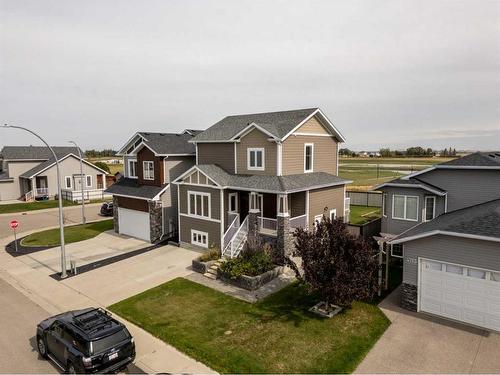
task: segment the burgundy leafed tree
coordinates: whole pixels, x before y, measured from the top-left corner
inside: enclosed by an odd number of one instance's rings
[[[320,293],[327,306],[331,303],[344,307],[349,307],[356,300],[370,300],[377,291],[377,276],[378,264],[374,250],[368,242],[360,238],[355,237],[348,232],[347,227],[342,221],[325,219],[318,225],[314,231],[306,231],[301,228],[296,231],[294,235],[296,239],[295,243],[296,249],[293,255],[302,257],[303,274],[299,277],[307,283],[311,291]],[[287,265],[292,261],[287,258]]]

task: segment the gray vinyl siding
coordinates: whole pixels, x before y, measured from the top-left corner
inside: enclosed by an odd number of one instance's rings
[[[174,156],[170,157],[166,157],[164,160],[164,176],[165,178],[164,183],[169,183],[173,181],[182,174],[189,169],[195,164],[195,156]]]
[[[418,179],[439,187],[448,192],[448,212],[500,198],[500,170],[477,170],[437,169],[418,176]]]
[[[420,257],[445,262],[455,263],[461,265],[465,265],[493,270],[500,270],[500,243],[496,242],[440,235],[428,237],[404,243],[404,255],[403,282],[412,285],[417,285],[418,273],[418,263],[414,262]]]
[[[162,202],[163,226],[165,235],[170,231],[169,223],[172,222],[174,229],[178,229],[178,208],[177,191],[177,187],[173,185],[170,185],[161,196],[160,198]]]
[[[186,243],[191,244],[191,229],[196,230],[208,233],[208,242],[209,246],[214,245],[220,247],[220,223],[211,221],[204,220],[192,217],[180,216],[180,241]]]
[[[42,162],[13,161],[9,162],[4,162],[4,170],[8,170],[9,177],[13,178],[13,181],[6,181],[0,182],[0,200],[13,200],[18,199],[27,192],[29,191],[28,186],[25,179],[19,178],[18,176],[40,164]]]
[[[424,206],[424,198],[427,196],[435,196],[436,200],[436,205],[435,216],[438,216],[444,213],[445,198],[440,196],[436,196],[426,190],[415,188],[408,188],[386,187],[380,190],[387,194],[386,196],[386,217],[382,217],[381,232],[391,234],[397,235],[422,222],[425,207]],[[418,204],[418,216],[417,221],[411,221],[392,218],[392,210],[393,196],[395,195],[418,196],[419,199]]]

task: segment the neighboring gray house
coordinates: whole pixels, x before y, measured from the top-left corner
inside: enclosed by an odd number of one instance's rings
[[[478,152],[461,158],[446,162],[378,186],[374,188],[383,192],[382,235],[391,247],[392,255],[403,258],[402,305],[408,309],[425,312],[500,332],[500,152]]]
[[[170,183],[195,164],[196,154],[196,147],[188,141],[201,131],[189,129],[179,134],[167,133],[138,132],[119,150],[118,155],[123,157],[124,167],[124,177],[120,179],[105,192],[113,194],[115,227],[116,232],[145,240],[154,243],[177,232],[178,226],[177,197],[177,189],[172,189]]]
[[[0,153],[0,200],[23,200],[30,201],[40,197],[53,197],[57,192],[57,181],[56,164],[51,152],[47,147],[37,146],[5,146]],[[78,156],[78,149],[74,147],[58,147],[53,148],[60,162],[61,184],[62,194],[64,198],[72,200],[81,200],[81,186],[83,182],[86,198],[101,198],[106,185],[105,171],[84,160],[83,167],[83,178],[80,174],[80,162]]]

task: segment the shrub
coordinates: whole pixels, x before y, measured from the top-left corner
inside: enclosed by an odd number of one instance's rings
[[[202,262],[206,262],[220,259],[221,254],[220,250],[217,246],[213,245],[209,248],[209,250],[202,254],[198,259],[198,260]]]
[[[227,260],[222,263],[220,267],[221,271],[228,275],[231,279],[235,279],[243,275],[250,276],[257,276],[273,269],[275,265],[272,261],[271,255],[267,251],[252,249],[254,248],[248,248],[242,252],[239,257]]]

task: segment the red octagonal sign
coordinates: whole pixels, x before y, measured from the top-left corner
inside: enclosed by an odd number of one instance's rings
[[[11,220],[9,224],[12,229],[14,229],[18,228],[19,224],[20,223],[16,220]]]

